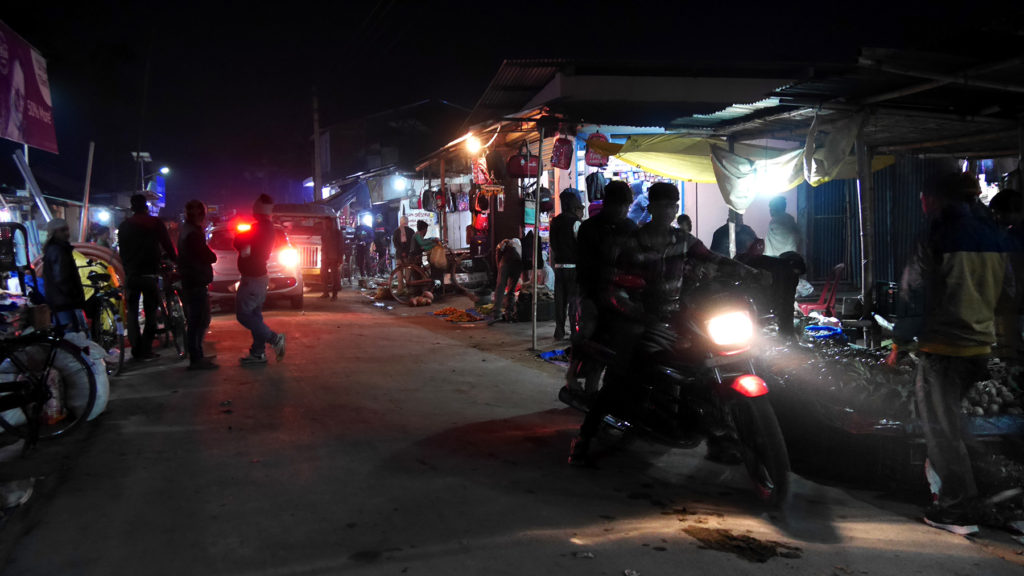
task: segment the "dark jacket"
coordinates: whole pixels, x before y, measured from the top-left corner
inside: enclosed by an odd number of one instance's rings
[[[73,248],[70,243],[51,240],[45,245],[44,254],[44,284],[46,301],[52,310],[59,311],[81,309],[85,308],[85,298],[82,283],[73,254]]]
[[[234,247],[239,252],[238,268],[242,277],[256,278],[268,275],[267,264],[275,243],[276,233],[273,224],[268,217],[261,216],[256,219],[249,231],[237,234],[234,240]]]
[[[412,253],[413,243],[414,242],[413,237],[415,233],[411,227],[405,226],[405,227],[400,227],[393,232],[392,239],[395,250],[396,258],[404,258]],[[401,241],[401,231],[404,228],[406,235],[405,243]]]
[[[577,264],[578,255],[577,226],[580,220],[576,215],[568,212],[563,212],[552,219],[550,226],[550,245],[553,265]]]
[[[191,223],[185,222],[181,228],[178,243],[178,267],[182,280],[182,284],[185,289],[202,288],[207,286],[213,281],[213,273],[212,264],[217,261],[216,255],[207,245],[204,231]]]
[[[144,213],[137,213],[124,221],[118,228],[118,237],[119,251],[127,277],[134,277],[149,275],[156,275],[160,273],[161,252],[165,253],[172,260],[176,260],[176,252],[166,227],[159,218]]]
[[[343,236],[341,231],[337,228],[333,226],[326,226],[321,238],[321,263],[336,264],[341,261],[343,252]]]
[[[756,232],[749,226],[745,224],[741,225],[737,225],[735,231],[736,253],[738,255],[746,253],[750,247],[757,239]],[[713,235],[710,251],[729,258],[729,243],[728,222],[717,229]]]
[[[637,229],[637,225],[628,218],[613,220],[606,211],[602,211],[583,222],[577,234],[578,250],[577,278],[582,296],[595,300],[600,307],[617,272],[617,259],[631,233]]]

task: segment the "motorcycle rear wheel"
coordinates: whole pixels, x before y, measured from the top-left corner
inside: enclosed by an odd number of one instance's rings
[[[757,497],[765,504],[772,506],[780,506],[788,496],[790,479],[790,467],[787,448],[773,408],[765,396],[753,398],[740,398],[732,403],[731,410],[739,441],[742,447],[741,451],[746,468],[754,484]]]

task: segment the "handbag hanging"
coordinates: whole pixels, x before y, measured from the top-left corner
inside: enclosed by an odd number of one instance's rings
[[[551,164],[554,168],[562,169],[564,170],[570,168],[572,164],[572,159],[574,151],[572,141],[568,138],[563,136],[556,139],[552,147]]]
[[[525,154],[521,150],[518,154],[511,156],[508,161],[506,166],[509,176],[516,178],[534,178],[539,175],[540,165],[540,159],[538,156]]]
[[[591,142],[608,142],[607,137],[599,132],[595,132],[588,137],[587,142],[587,146],[585,156],[585,165],[595,167],[605,167],[608,163],[608,156],[603,154],[591,147]]]

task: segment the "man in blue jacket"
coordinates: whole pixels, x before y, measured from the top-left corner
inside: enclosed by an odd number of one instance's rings
[[[249,353],[240,359],[241,365],[262,365],[267,363],[265,348],[268,343],[273,347],[278,361],[282,360],[285,354],[285,334],[275,333],[264,323],[262,309],[266,299],[269,282],[267,263],[274,246],[276,235],[271,218],[273,201],[267,194],[261,194],[253,205],[253,216],[255,220],[249,231],[235,235],[234,246],[238,253],[238,268],[241,275],[236,295],[236,317],[240,324],[251,331],[253,341]]]
[[[965,442],[970,433],[962,427],[960,411],[962,393],[971,383],[987,378],[987,361],[995,340],[995,308],[1001,293],[1012,288],[1006,285],[1008,262],[1005,244],[992,220],[977,209],[978,183],[970,174],[954,173],[942,177],[924,191],[920,200],[929,224],[918,242],[903,273],[901,295],[913,303],[920,316],[903,318],[896,325],[894,340],[901,346],[917,338],[919,362],[916,375],[916,404],[927,444],[928,461],[942,482],[937,504],[925,513],[926,520],[933,524],[965,526],[975,524],[982,519],[983,511]]]

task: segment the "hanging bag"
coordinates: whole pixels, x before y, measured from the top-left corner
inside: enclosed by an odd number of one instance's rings
[[[539,175],[540,161],[539,156],[526,154],[521,149],[519,153],[510,157],[506,166],[509,176],[516,178],[534,178]]]
[[[605,155],[592,148],[591,143],[608,143],[607,137],[599,132],[595,132],[588,137],[587,142],[587,147],[585,155],[585,162],[587,166],[596,167],[605,167],[608,163],[608,156]]]
[[[574,151],[572,141],[568,138],[563,136],[556,139],[552,147],[551,164],[553,167],[564,170],[570,168],[572,164],[572,159]]]

